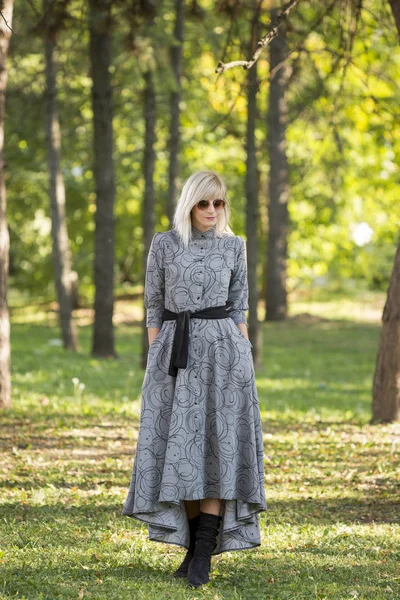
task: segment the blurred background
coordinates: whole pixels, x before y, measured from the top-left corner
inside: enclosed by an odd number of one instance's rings
[[[395,158],[399,153],[399,55],[397,34],[389,1],[312,3],[299,1],[281,26],[281,37],[266,48],[250,71],[237,67],[216,75],[217,63],[250,58],[255,44],[270,29],[272,3],[230,0],[181,2],[150,0],[88,3],[21,0],[15,5],[5,119],[10,250],[10,304],[55,300],[49,193],[49,173],[45,115],[49,94],[57,95],[61,173],[66,196],[66,223],[77,287],[76,302],[91,305],[95,296],[93,274],[96,189],[92,87],[95,76],[100,95],[112,96],[112,105],[101,114],[105,129],[112,127],[114,167],[104,164],[98,168],[115,170],[114,189],[102,192],[114,195],[115,253],[115,295],[139,293],[142,285],[146,202],[154,214],[152,227],[159,230],[169,229],[169,195],[176,199],[184,179],[196,170],[214,169],[225,178],[232,207],[232,229],[246,237],[246,191],[246,166],[250,169],[258,199],[257,214],[247,215],[258,242],[257,280],[260,302],[266,297],[268,243],[270,228],[268,208],[271,201],[279,206],[272,214],[275,237],[288,244],[285,289],[291,299],[315,299],[325,292],[351,295],[387,291],[399,228],[399,172]],[[101,52],[90,48],[90,9],[94,13]],[[100,134],[96,142],[97,152],[109,157],[110,136]],[[281,201],[287,206],[288,215],[276,214]],[[96,71],[109,71],[109,86]],[[271,170],[280,181],[271,186]],[[270,76],[271,53],[276,77]],[[49,83],[49,43],[52,65]]]
[[[400,598],[398,571],[399,552],[400,284],[400,154],[400,0],[291,0],[284,4],[268,0],[21,0],[0,2],[0,363],[1,449],[0,472],[1,598],[192,598],[166,575],[180,558],[176,550],[148,543],[144,527],[121,519],[139,425],[142,381],[148,346],[142,295],[146,261],[153,233],[170,229],[174,207],[185,179],[197,170],[213,169],[225,179],[231,206],[231,229],[246,239],[249,286],[248,324],[256,371],[265,446],[265,478],[268,511],[261,519],[263,546],[255,553],[218,557],[219,583],[204,592],[204,597],[220,600]]]

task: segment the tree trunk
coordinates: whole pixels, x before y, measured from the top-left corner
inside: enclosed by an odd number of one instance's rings
[[[114,303],[114,208],[115,192],[113,152],[112,103],[112,93],[110,73],[111,62],[110,53],[110,0],[89,0],[90,54],[92,85],[92,99],[94,134],[94,170],[96,193],[94,282],[95,286],[94,323],[92,346],[92,354],[98,356],[117,356],[114,347],[113,313]]]
[[[249,324],[248,329],[249,337],[253,344],[253,357],[256,364],[260,355],[261,341],[257,312],[258,299],[257,278],[258,246],[257,236],[258,222],[258,185],[255,131],[257,115],[257,96],[258,88],[257,61],[247,73],[247,120],[246,143],[246,178],[245,182],[246,192],[246,226],[249,296]],[[253,54],[256,49],[259,36],[259,1],[255,0],[254,5],[254,14],[251,23],[249,57]]]
[[[275,321],[285,319],[287,315],[287,292],[286,288],[287,270],[288,201],[289,188],[288,175],[288,167],[286,153],[286,135],[287,109],[286,92],[288,76],[288,68],[285,62],[281,67],[277,67],[287,56],[285,24],[279,28],[279,35],[273,39],[270,45],[270,79],[268,121],[269,156],[270,162],[269,187],[269,201],[268,212],[269,222],[266,285],[266,320]],[[271,12],[271,24],[276,27],[278,10],[274,8]]]
[[[61,134],[57,110],[57,92],[54,57],[56,33],[52,32],[51,23],[50,0],[43,0],[43,11],[47,22],[45,30],[44,42],[45,50],[45,75],[46,79],[45,98],[45,123],[50,187],[49,192],[51,211],[52,233],[52,249],[55,277],[56,290],[59,307],[59,317],[64,347],[74,351],[78,350],[77,332],[72,317],[72,289],[71,254],[68,236],[65,212],[65,189],[63,175],[61,169]]]
[[[146,273],[147,259],[152,238],[154,234],[155,220],[155,203],[154,184],[155,152],[154,147],[156,136],[155,132],[156,120],[156,102],[153,73],[149,70],[145,75],[145,80],[146,84],[143,97],[145,126],[145,140],[143,166],[145,182],[145,187],[142,218],[143,220],[144,244],[143,263],[144,282]],[[143,338],[142,368],[146,367],[149,344],[146,323],[146,313],[145,316],[142,330]]]
[[[11,406],[11,378],[10,371],[11,367],[10,336],[10,327],[8,305],[8,277],[9,255],[9,234],[7,224],[7,207],[5,173],[4,142],[5,98],[7,83],[7,59],[11,33],[13,6],[13,0],[3,0],[1,4],[4,19],[0,17],[0,144],[0,350],[0,408],[7,408]]]
[[[382,328],[373,383],[372,422],[390,422],[399,420],[400,416],[400,241],[396,253],[387,298],[382,317]],[[389,0],[398,32],[400,37],[400,0]]]
[[[400,41],[400,0],[389,0],[389,1],[394,18]]]
[[[400,241],[397,250],[386,302],[382,318],[382,329],[373,384],[372,422],[390,422],[399,420],[400,416]]]
[[[179,169],[178,163],[180,136],[180,112],[181,90],[182,63],[183,49],[184,6],[183,0],[176,0],[175,5],[176,16],[174,38],[174,44],[171,48],[171,65],[175,80],[176,89],[171,93],[170,110],[171,117],[170,126],[169,153],[168,205],[167,203],[167,214],[172,228],[172,221],[175,208],[177,181]]]

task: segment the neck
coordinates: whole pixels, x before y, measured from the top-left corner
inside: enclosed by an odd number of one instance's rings
[[[198,230],[199,231],[204,232],[208,231],[216,226],[214,225],[216,224],[211,225],[207,227],[203,225],[199,224],[200,225],[193,225],[192,223],[192,227]]]
[[[195,238],[202,238],[200,237],[210,238],[215,236],[216,226],[216,224],[213,225],[206,229],[205,228],[201,229],[198,227],[192,224],[192,237]]]

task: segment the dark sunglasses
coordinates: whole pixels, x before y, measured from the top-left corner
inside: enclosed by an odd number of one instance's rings
[[[221,199],[217,199],[212,202],[214,209],[218,212],[223,210],[225,206],[225,201]],[[207,210],[211,202],[206,200],[200,200],[196,205],[199,210],[203,211]]]

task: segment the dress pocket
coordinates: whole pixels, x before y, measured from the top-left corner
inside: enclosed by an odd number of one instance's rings
[[[164,321],[159,331],[149,347],[148,351],[148,355],[159,345],[159,341],[163,333]]]
[[[245,342],[246,343],[251,347],[253,347],[253,345],[250,340],[246,338],[240,330],[241,329],[237,328],[240,336]]]
[[[234,336],[236,336],[251,348],[253,347],[253,345],[250,341],[250,340],[245,337],[239,328],[234,322],[231,318],[232,331],[234,334]]]

